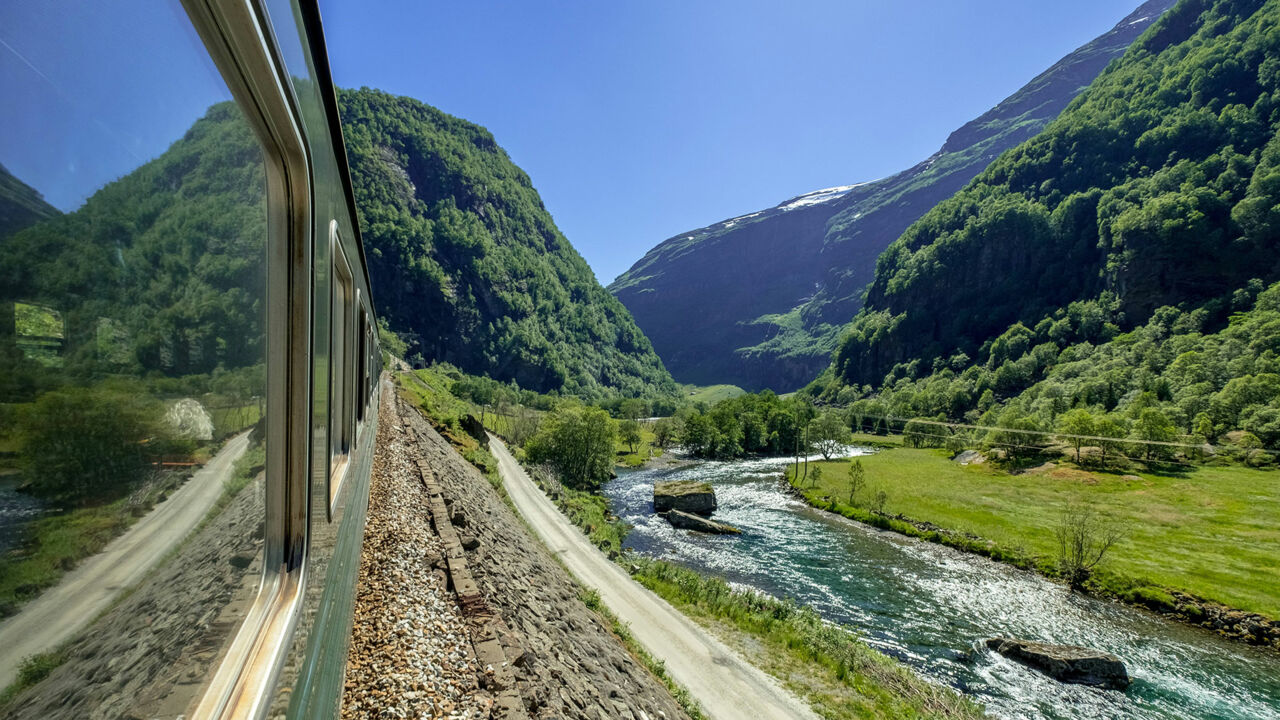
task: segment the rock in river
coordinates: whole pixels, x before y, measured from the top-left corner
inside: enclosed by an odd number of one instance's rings
[[[718,507],[714,492],[710,483],[694,481],[668,481],[654,483],[654,511],[660,513],[675,510],[708,516]]]
[[[678,510],[672,510],[664,513],[664,516],[672,526],[681,529],[689,529],[702,532],[718,534],[741,534],[740,530],[732,526]]]
[[[986,641],[987,647],[1002,655],[1018,661],[1063,682],[1082,684],[1111,689],[1124,689],[1131,683],[1125,665],[1118,657],[1099,651],[1072,645],[1059,645],[996,637]]]

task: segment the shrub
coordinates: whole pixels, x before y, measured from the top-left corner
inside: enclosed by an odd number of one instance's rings
[[[564,484],[575,489],[596,489],[610,476],[613,467],[616,432],[615,424],[606,412],[597,408],[567,407],[551,413],[541,424],[538,431],[528,442],[525,449],[530,462],[537,464],[547,463],[553,466]]]
[[[1059,545],[1058,565],[1060,573],[1073,589],[1081,588],[1091,575],[1093,569],[1100,564],[1108,552],[1121,537],[1121,529],[1108,523],[1090,508],[1076,505],[1069,505],[1063,509],[1055,534]]]
[[[160,409],[140,393],[101,388],[61,390],[44,394],[21,414],[19,434],[21,445],[20,457],[25,477],[29,479],[34,493],[46,497],[80,504],[121,496],[143,476],[151,456],[169,445],[155,427]]]

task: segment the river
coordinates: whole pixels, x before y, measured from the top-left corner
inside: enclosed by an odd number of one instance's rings
[[[6,553],[18,544],[27,525],[47,510],[45,503],[17,490],[10,479],[0,475],[0,553]]]
[[[1253,648],[1122,605],[1074,594],[1038,576],[973,555],[862,525],[812,508],[788,494],[779,477],[787,459],[755,459],[623,472],[603,488],[614,512],[633,527],[625,546],[778,597],[791,597],[818,610],[825,619],[854,626],[872,646],[907,663],[930,679],[963,690],[999,718],[1086,719],[1280,719],[1280,653]],[[1062,684],[983,648],[979,641],[997,635],[1088,646],[1116,654],[1126,662],[1134,683],[1124,692]],[[710,536],[674,529],[651,511],[654,480],[703,479],[714,485],[720,508],[713,517],[743,529],[743,536]]]

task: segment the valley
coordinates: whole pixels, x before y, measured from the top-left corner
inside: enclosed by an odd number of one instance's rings
[[[679,201],[638,187],[683,181],[691,167],[736,159],[729,135],[793,151],[770,109],[808,93],[845,110],[839,127],[857,129],[845,100],[931,57],[973,27],[943,28],[854,69],[832,63],[818,86],[769,68],[822,41],[853,57],[855,26],[796,30],[805,12],[755,19],[761,36],[637,22],[633,9],[511,27],[517,12],[483,19],[488,43],[452,67],[377,59],[405,75],[378,87],[293,78],[307,94],[322,84],[335,168],[301,152],[297,177],[337,173],[304,217],[279,206],[276,159],[234,90],[160,133],[167,142],[62,209],[0,164],[0,617],[0,637],[21,637],[0,663],[0,715],[94,708],[113,718],[133,709],[128,676],[98,669],[115,646],[60,615],[41,635],[27,626],[107,565],[133,575],[79,599],[94,623],[177,640],[165,656],[135,642],[116,664],[195,692],[222,655],[198,633],[229,637],[242,619],[199,604],[250,598],[250,582],[287,569],[298,595],[271,672],[326,684],[318,702],[346,717],[573,718],[889,718],[1039,720],[1280,720],[1280,0],[1131,0],[1036,59],[1036,68],[974,100],[923,147],[904,125],[892,165],[840,161],[841,180],[796,148],[814,189],[770,206],[717,204],[688,187]],[[1133,683],[1103,689],[1011,659],[986,644],[994,637],[1070,646],[1123,665]],[[694,143],[680,132],[743,93],[757,106]],[[656,484],[689,480],[699,508],[668,508],[655,502]],[[188,616],[170,589],[209,567],[217,570]],[[1057,36],[1021,17],[986,19],[1021,39]],[[918,116],[955,99],[892,87]],[[269,714],[310,718],[281,684]],[[690,218],[684,203],[723,220],[663,238]],[[596,258],[624,251],[629,269],[607,281]],[[640,33],[617,39],[594,23],[609,20]],[[657,229],[642,248],[622,241],[637,228]],[[754,57],[717,55],[732,40]],[[423,32],[419,51],[449,40]],[[554,123],[558,146],[533,130]]]
[[[940,545],[884,531],[813,509],[791,495],[781,477],[789,458],[707,462],[681,469],[623,472],[602,490],[620,519],[632,526],[625,548],[778,597],[787,597],[817,610],[827,620],[849,626],[875,648],[907,664],[935,682],[954,687],[983,704],[990,715],[1005,718],[1274,718],[1280,716],[1280,655],[1103,600],[1072,593],[1033,574]],[[1101,649],[1123,657],[1135,682],[1124,693],[1061,684],[980,647],[982,639],[999,635],[1025,636]],[[710,536],[676,530],[651,511],[652,483],[673,478],[706,480],[714,485],[721,507],[715,517],[742,529],[743,536]],[[866,462],[876,459],[869,449],[854,447],[850,452]]]
[[[1032,137],[1049,124],[1101,72],[1173,4],[1172,0],[1148,0],[1118,22],[1114,28],[1059,60],[1001,103],[952,132],[938,152],[911,167],[886,178],[807,193],[762,210],[676,235],[656,245],[608,287],[628,308],[678,382],[704,384],[731,382],[752,391],[767,388],[786,393],[804,385],[827,366],[848,322],[863,305],[862,290],[874,277],[878,257],[898,236],[936,204],[956,193],[1001,154]],[[684,311],[691,306],[702,310],[692,317]]]

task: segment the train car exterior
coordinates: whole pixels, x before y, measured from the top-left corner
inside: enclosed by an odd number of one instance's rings
[[[338,714],[367,502],[382,364],[376,320],[317,6],[309,0],[184,0],[180,2],[69,6],[55,2],[7,3],[0,15],[6,34],[0,76],[6,98],[0,156],[0,538],[0,715],[17,718],[328,717]]]

